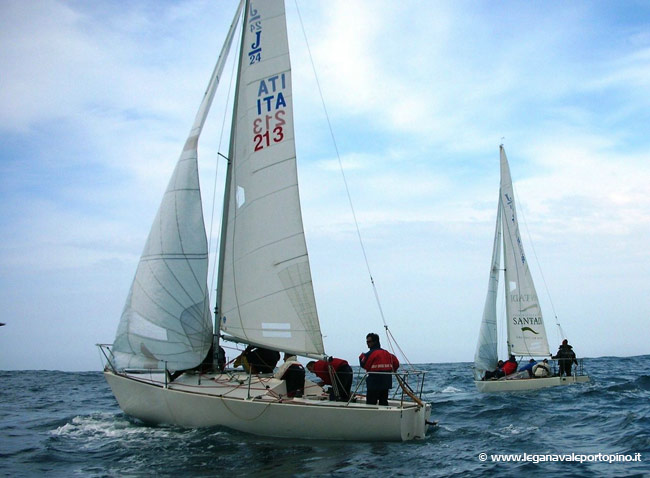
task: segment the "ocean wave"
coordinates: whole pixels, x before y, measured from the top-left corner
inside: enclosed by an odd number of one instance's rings
[[[635,383],[641,390],[650,391],[650,376],[648,375],[642,375],[635,380]]]
[[[86,416],[76,416],[62,426],[50,431],[51,436],[83,441],[82,447],[92,447],[92,441],[110,439],[124,439],[133,440],[154,438],[161,439],[167,438],[172,435],[171,431],[164,427],[154,427],[135,425],[132,420],[120,413],[98,413]]]
[[[453,386],[448,386],[441,390],[441,393],[457,393],[462,392],[462,390]]]
[[[389,476],[544,476],[567,472],[566,465],[483,463],[478,460],[478,453],[648,453],[650,448],[650,360],[590,359],[588,364],[593,383],[520,393],[482,394],[476,390],[468,364],[432,364],[424,387],[426,399],[432,403],[431,420],[438,420],[438,426],[430,427],[425,440],[406,443],[356,443],[262,438],[221,428],[190,429],[168,426],[149,426],[122,413],[101,374],[54,373],[48,387],[31,388],[35,380],[43,380],[43,372],[2,372],[0,376],[13,386],[0,391],[0,475],[13,476],[147,476],[245,476],[253,474],[303,477],[379,473]],[[625,464],[590,464],[586,467],[571,467],[571,474],[582,475],[625,476],[642,475],[642,467]]]

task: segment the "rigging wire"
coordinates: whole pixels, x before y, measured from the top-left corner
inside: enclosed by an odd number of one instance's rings
[[[530,245],[541,277],[552,309],[556,324],[558,328],[560,336],[560,342],[563,338],[567,338],[560,324],[548,286],[535,249],[533,240],[528,228],[526,219],[524,214],[523,207],[520,207],[519,210],[521,214],[526,231],[528,236],[528,240]],[[518,199],[517,200],[520,206],[523,206],[521,199],[513,183],[513,190],[515,190],[516,195]]]
[[[390,332],[387,324],[375,282],[372,273],[364,244],[362,238],[356,214],[341,158],[322,90],[306,32],[298,5],[297,0],[294,0],[300,25],[304,38],[315,79],[318,91],[333,145],[336,155],[352,215],[357,235],[375,298],[376,303],[385,329],[390,347],[394,353],[394,345],[410,365],[410,363]]]

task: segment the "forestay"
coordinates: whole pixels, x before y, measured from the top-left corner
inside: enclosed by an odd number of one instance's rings
[[[228,336],[244,342],[296,353],[320,355],[324,353],[314,296],[299,200],[294,136],[291,74],[284,6],[281,0],[252,1],[245,14],[235,111],[232,131],[222,236],[218,297],[221,330]]]

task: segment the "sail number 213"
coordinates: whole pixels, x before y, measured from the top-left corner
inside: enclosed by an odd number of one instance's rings
[[[280,143],[284,138],[284,132],[283,127],[285,124],[284,115],[286,110],[279,110],[273,115],[266,115],[263,117],[259,117],[254,120],[253,125],[254,141],[255,145],[254,150],[259,151],[273,143]]]

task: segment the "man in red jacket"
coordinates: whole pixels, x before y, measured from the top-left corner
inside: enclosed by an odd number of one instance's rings
[[[307,364],[307,369],[319,377],[325,385],[331,385],[330,400],[335,401],[349,401],[353,376],[353,372],[347,361],[333,357],[329,357],[327,361],[324,360],[312,361]],[[333,377],[335,385],[331,382]]]
[[[369,333],[366,338],[369,351],[361,354],[359,358],[360,366],[369,372],[366,382],[367,384],[367,394],[366,403],[371,404],[388,405],[388,392],[392,385],[392,376],[390,372],[395,372],[399,367],[399,361],[394,355],[387,351],[380,348],[379,336],[374,333]]]
[[[517,370],[517,363],[516,359],[514,355],[510,355],[509,359],[505,362],[502,368],[504,375],[509,375],[513,373]]]

